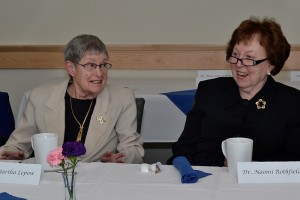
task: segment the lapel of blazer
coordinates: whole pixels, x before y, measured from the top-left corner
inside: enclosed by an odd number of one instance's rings
[[[65,100],[64,100],[66,89],[67,89],[68,81],[64,81],[64,82],[57,84],[52,90],[48,100],[45,104],[45,105],[47,109],[44,116],[45,118],[46,130],[49,132],[57,133],[59,136],[59,144],[63,144],[65,128]]]
[[[94,151],[99,150],[99,147],[104,146],[106,146],[102,143],[106,143],[111,133],[110,134],[109,128],[111,125],[112,117],[109,113],[108,111],[112,108],[110,103],[111,101],[109,91],[107,85],[101,92],[97,97],[96,102],[96,103],[90,122],[85,144],[87,151],[87,152],[86,156],[90,156]]]

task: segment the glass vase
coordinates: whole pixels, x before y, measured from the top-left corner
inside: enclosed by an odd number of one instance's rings
[[[65,192],[65,200],[76,200],[76,182],[77,172],[63,172],[62,174],[64,182]]]

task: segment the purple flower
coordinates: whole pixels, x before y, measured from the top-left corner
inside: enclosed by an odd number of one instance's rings
[[[73,156],[77,157],[85,154],[86,153],[86,149],[82,143],[78,142],[67,142],[65,143],[64,143],[62,147],[63,149],[62,153],[65,157],[70,158],[72,156]]]

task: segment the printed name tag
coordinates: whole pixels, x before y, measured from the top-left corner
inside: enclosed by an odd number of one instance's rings
[[[199,82],[204,80],[211,79],[219,77],[231,77],[232,75],[231,70],[199,70],[198,72],[198,76],[196,78],[196,87],[197,87]]]
[[[300,75],[299,71],[291,71],[290,74],[290,80],[293,81],[300,81]]]
[[[0,183],[7,183],[22,184],[35,185],[39,185],[41,173],[41,168],[42,168],[40,164],[22,164],[18,163],[0,162]]]
[[[238,162],[237,164],[238,176],[238,182],[241,183],[299,183],[300,181],[300,162]]]

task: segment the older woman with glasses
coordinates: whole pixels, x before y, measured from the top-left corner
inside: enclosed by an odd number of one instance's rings
[[[0,149],[2,159],[24,159],[30,157],[33,151],[30,141],[32,135],[44,132],[51,132],[59,134],[59,141],[60,145],[65,142],[72,141],[77,141],[86,145],[87,153],[82,157],[82,161],[90,162],[94,161],[128,163],[139,163],[143,162],[144,150],[142,146],[143,142],[140,134],[137,133],[136,108],[135,97],[131,91],[114,85],[107,84],[107,79],[108,69],[112,67],[108,60],[108,53],[105,45],[98,37],[91,35],[79,35],[71,40],[65,47],[65,68],[69,75],[69,79],[48,83],[31,90],[29,100],[23,116],[18,127],[12,134],[5,146]]]
[[[278,74],[281,70],[290,53],[290,45],[283,34],[280,25],[273,19],[267,18],[261,19],[253,17],[242,22],[234,31],[227,47],[226,56],[226,60],[230,65],[233,77],[218,78],[200,82],[196,93],[194,106],[187,116],[186,123],[182,134],[178,140],[172,146],[173,155],[168,161],[169,165],[176,156],[184,156],[189,160],[192,165],[223,166],[226,164],[221,148],[221,142],[226,139],[232,137],[245,137],[253,139],[254,142],[252,159],[256,161],[300,161],[300,91],[296,89],[282,84],[275,81],[272,77]]]

